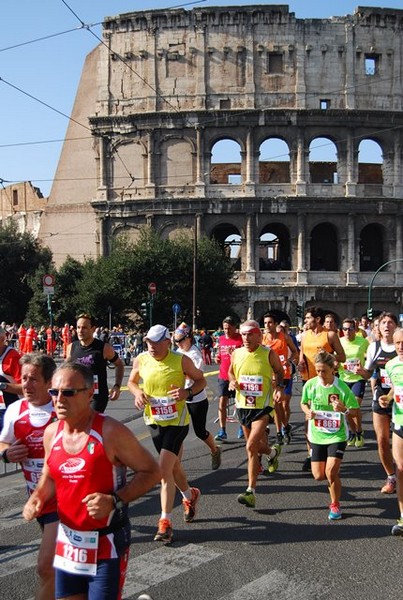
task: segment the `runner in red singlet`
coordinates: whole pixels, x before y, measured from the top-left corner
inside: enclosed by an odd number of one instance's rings
[[[91,407],[93,391],[93,374],[88,368],[80,364],[66,362],[55,372],[49,392],[54,398],[55,408],[59,421],[50,425],[44,434],[45,462],[41,478],[36,489],[24,507],[23,516],[29,521],[41,513],[44,503],[56,496],[60,521],[58,531],[54,562],[56,578],[55,595],[57,599],[81,600],[94,597],[98,600],[120,600],[126,572],[130,542],[130,525],[128,517],[128,503],[140,497],[150,490],[160,479],[158,465],[147,450],[143,448],[129,429],[119,422],[105,415],[96,413]],[[130,481],[126,481],[126,466],[135,473]]]
[[[6,410],[3,429],[0,436],[0,449],[4,462],[21,463],[29,494],[32,494],[40,477],[44,461],[43,435],[46,428],[56,417],[52,400],[48,392],[53,374],[56,368],[56,364],[51,357],[42,354],[28,353],[21,358],[22,372],[22,388],[23,398],[12,403]],[[35,597],[36,600],[54,600],[54,576],[53,561],[58,519],[56,501],[52,499],[49,503],[45,504],[37,519],[42,531],[42,538],[38,555],[37,568],[39,579]]]

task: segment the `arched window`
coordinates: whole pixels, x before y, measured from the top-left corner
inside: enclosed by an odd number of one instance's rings
[[[290,161],[289,148],[285,141],[278,138],[269,138],[260,145],[259,152],[259,184],[271,183],[275,184],[280,183],[290,183]]]
[[[290,239],[288,229],[282,224],[275,223],[266,226],[261,232],[259,240],[259,268],[261,271],[274,270],[291,270],[290,247]]]
[[[358,183],[363,184],[363,183],[372,184],[383,184],[383,160],[382,149],[378,143],[372,140],[367,139],[361,141],[359,145],[358,170]]]
[[[238,229],[234,225],[227,223],[223,223],[214,228],[211,235],[220,245],[225,253],[230,256],[235,270],[241,270],[242,266],[242,238]]]
[[[309,149],[309,161],[310,179],[311,183],[317,183],[334,184],[338,183],[337,160],[337,149],[335,145],[330,139],[318,137],[312,140]]]
[[[322,223],[313,228],[311,233],[310,254],[310,269],[313,271],[339,271],[338,258],[338,238],[336,229],[332,224],[326,223]]]
[[[385,262],[384,249],[384,234],[383,229],[380,225],[372,223],[362,229],[360,239],[360,271],[375,271]]]
[[[221,184],[238,185],[242,183],[242,171],[241,148],[239,144],[233,140],[229,139],[221,140],[214,144],[211,155],[210,184]]]

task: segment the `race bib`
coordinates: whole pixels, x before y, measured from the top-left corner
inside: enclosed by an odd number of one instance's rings
[[[384,388],[390,388],[392,384],[391,383],[390,377],[388,375],[385,369],[381,368],[380,369],[380,375],[381,387]]]
[[[394,391],[394,399],[399,408],[399,409],[403,410],[403,386],[395,386]]]
[[[59,524],[56,545],[55,556],[53,566],[69,573],[84,575],[96,575],[97,569],[97,556],[98,550],[99,532],[95,531],[79,531],[71,529],[60,523]]]
[[[254,397],[261,397],[263,394],[263,377],[255,375],[240,375],[239,385],[241,394],[247,397],[253,396]]]
[[[150,400],[151,409],[151,413],[155,421],[165,421],[175,419],[178,417],[178,412],[176,402],[177,401],[170,397],[151,397]]]
[[[345,363],[344,364],[344,369],[350,372],[355,372],[355,368],[360,366],[360,360],[357,358],[353,358],[351,359],[347,359]]]
[[[24,476],[26,480],[27,488],[30,495],[34,491],[41,476],[42,469],[44,464],[44,458],[37,459],[31,458],[22,461],[22,465],[24,472]]]
[[[316,428],[323,433],[332,434],[336,433],[340,429],[341,425],[341,412],[335,412],[319,411],[315,412],[314,423]]]
[[[6,408],[5,402],[4,399],[3,393],[0,389],[0,410],[5,410]]]

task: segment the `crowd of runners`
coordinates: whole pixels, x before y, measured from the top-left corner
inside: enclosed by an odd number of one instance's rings
[[[143,339],[144,351],[135,354],[128,383],[135,407],[143,412],[158,459],[144,449],[127,427],[104,414],[109,400],[118,401],[125,367],[112,345],[96,336],[96,327],[91,315],[80,315],[74,328],[78,339],[67,343],[64,362],[57,369],[53,358],[45,353],[28,351],[22,355],[7,342],[7,329],[0,326],[0,456],[5,463],[21,463],[29,495],[23,514],[27,520],[37,519],[43,533],[38,558],[39,583],[36,600],[94,597],[109,600],[121,598],[131,538],[127,504],[143,495],[159,482],[161,507],[154,541],[169,545],[174,539],[173,511],[177,489],[180,493],[185,523],[194,521],[202,491],[190,485],[182,463],[183,446],[190,427],[209,450],[213,472],[222,466],[222,446],[228,440],[227,423],[230,398],[240,425],[236,436],[245,443],[248,485],[236,498],[241,505],[253,509],[259,501],[256,490],[260,473],[274,474],[280,465],[282,446],[292,443],[293,431],[290,421],[290,403],[294,379],[302,380],[301,410],[305,417],[306,457],[300,467],[316,480],[327,482],[330,497],[328,519],[334,521],[342,519],[340,469],[346,447],[364,447],[361,406],[366,388],[371,388],[373,423],[380,462],[386,474],[379,491],[384,494],[397,493],[399,519],[391,530],[392,535],[403,536],[403,332],[394,313],[382,312],[370,323],[367,318],[346,317],[339,324],[334,314],[327,314],[318,306],[308,307],[302,330],[295,336],[287,320],[280,320],[276,311],[264,314],[263,325],[252,319],[239,324],[229,315],[214,334],[212,359],[218,364],[218,431],[214,434],[206,427],[209,407],[206,391],[205,365],[210,360],[196,342],[191,327],[182,322],[172,334],[164,325],[153,325]],[[115,365],[113,386],[107,389],[107,364]],[[135,474],[127,480],[127,467]]]

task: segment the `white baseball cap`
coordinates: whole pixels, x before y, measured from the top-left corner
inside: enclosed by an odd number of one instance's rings
[[[170,339],[170,334],[168,328],[162,325],[157,324],[151,327],[146,335],[145,340],[157,343],[166,339]]]

